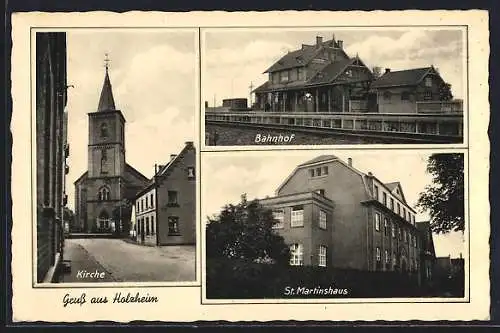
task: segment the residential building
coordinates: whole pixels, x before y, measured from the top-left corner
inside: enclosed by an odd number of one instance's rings
[[[36,32],[36,148],[37,222],[36,226],[37,236],[36,242],[37,246],[36,261],[37,267],[36,282],[56,282],[60,265],[63,259],[64,239],[64,209],[67,203],[67,196],[65,192],[65,178],[70,169],[65,160],[69,155],[69,146],[67,142],[67,113],[65,109],[67,102],[67,65],[66,34],[62,32]]]
[[[196,244],[196,175],[195,171],[196,157],[196,152],[193,142],[186,142],[185,146],[179,154],[171,155],[170,160],[167,164],[155,167],[155,174],[148,184],[136,194],[134,211],[135,219],[134,223],[137,243],[153,245]]]
[[[75,188],[75,219],[76,227],[87,233],[112,233],[124,236],[128,236],[130,226],[129,221],[124,221],[112,213],[126,200],[133,201],[137,192],[147,184],[148,179],[142,174],[126,162],[125,149],[125,118],[122,112],[116,108],[107,66],[106,63],[104,81],[96,112],[89,113],[88,171],[84,173],[74,182]]]
[[[346,163],[333,155],[322,155],[297,166],[278,188],[275,197],[260,200],[261,204],[273,210],[278,224],[274,227],[290,246],[292,254],[291,265],[315,265],[340,268],[374,271],[395,271],[410,273],[416,276],[416,272],[420,269],[420,234],[416,228],[415,217],[416,212],[407,203],[402,186],[399,182],[384,183],[370,172],[364,173],[354,168],[351,159]]]

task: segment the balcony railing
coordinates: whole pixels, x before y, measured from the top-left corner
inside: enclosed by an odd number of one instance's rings
[[[425,102],[427,101],[416,102],[416,107],[417,113],[441,114],[450,114],[463,113],[463,100],[456,100],[454,101],[433,101]]]

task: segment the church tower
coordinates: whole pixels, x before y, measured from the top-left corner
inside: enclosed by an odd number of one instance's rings
[[[109,74],[108,59],[106,55],[105,64],[105,75],[97,110],[96,112],[89,113],[88,170],[88,181],[93,184],[91,191],[95,198],[95,203],[88,208],[93,211],[93,215],[97,217],[97,229],[102,230],[116,229],[117,226],[111,225],[112,221],[112,211],[114,206],[124,198],[124,177],[126,164],[125,155],[125,119],[121,111],[116,109]]]
[[[121,209],[124,199],[132,201],[136,193],[148,183],[150,180],[126,162],[125,155],[125,119],[121,111],[116,109],[109,72],[108,59],[106,55],[104,80],[96,111],[88,114],[89,127],[88,146],[88,170],[75,181],[75,219],[78,230],[89,233],[113,233],[127,236],[130,225],[127,215]]]

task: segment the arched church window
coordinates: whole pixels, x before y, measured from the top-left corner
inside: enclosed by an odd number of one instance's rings
[[[101,126],[101,137],[103,138],[107,138],[108,136],[108,128],[106,123],[102,123]]]
[[[106,149],[103,149],[101,152],[101,173],[107,173],[108,171],[107,157],[107,153]]]
[[[103,201],[110,200],[110,190],[105,186],[104,186],[100,188],[98,194],[98,199],[99,201]]]

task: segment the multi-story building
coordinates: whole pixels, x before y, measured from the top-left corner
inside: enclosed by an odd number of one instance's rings
[[[299,165],[294,170],[277,189],[275,197],[263,199],[260,202],[274,211],[275,219],[279,221],[274,227],[290,246],[292,255],[290,264],[295,265],[314,265],[373,271],[395,271],[416,273],[420,266],[420,235],[416,227],[415,212],[406,201],[400,182],[384,183],[370,172],[366,174],[353,167],[351,158],[347,163],[332,155],[323,155]]]
[[[135,200],[134,215],[135,220],[133,222],[137,243],[153,245],[196,244],[196,191],[195,172],[196,152],[193,142],[187,142],[180,154],[170,156],[170,161],[166,164],[155,167],[155,175],[145,187],[137,193]]]
[[[96,112],[89,112],[88,171],[84,172],[75,182],[75,220],[76,228],[88,233],[116,233],[126,236],[129,232],[129,225],[119,218],[114,217],[113,211],[125,200],[133,200],[135,193],[145,186],[148,181],[146,177],[126,162],[125,137],[125,118],[120,110],[116,109],[107,65],[102,89]]]
[[[69,155],[69,147],[67,143],[67,113],[65,109],[67,102],[67,77],[66,64],[67,60],[66,43],[66,34],[61,32],[51,32],[43,33],[37,32],[36,37],[36,122],[37,204],[37,269],[36,278],[37,282],[55,282],[57,278],[57,273],[63,257],[64,239],[64,208],[67,202],[67,196],[65,192],[65,178],[70,169],[65,160]]]

